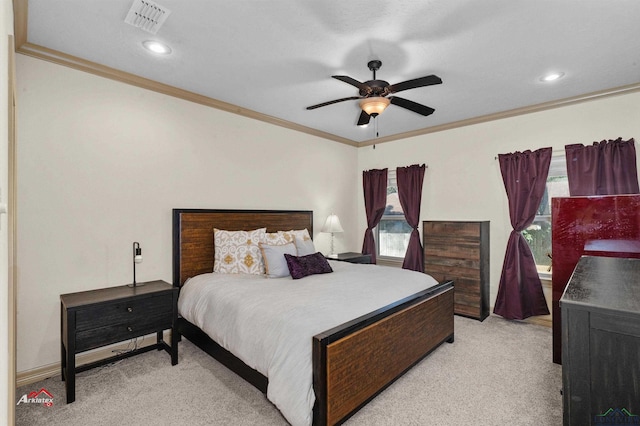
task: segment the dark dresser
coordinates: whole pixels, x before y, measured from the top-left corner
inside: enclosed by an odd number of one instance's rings
[[[553,359],[555,363],[561,363],[561,313],[559,301],[579,260],[582,255],[591,255],[612,257],[639,258],[638,240],[640,242],[640,195],[621,195],[570,197],[558,197],[552,199],[552,304],[553,342]]]
[[[135,289],[126,285],[61,295],[61,365],[62,379],[65,383],[67,403],[75,401],[75,375],[79,372],[154,349],[165,349],[171,356],[171,361],[174,366],[178,362],[177,333],[171,333],[171,346],[164,342],[162,335],[164,330],[173,328],[177,319],[177,305],[178,289],[163,281],[140,282]],[[93,363],[77,366],[75,358],[78,353],[115,343],[146,335],[156,333],[156,344],[128,351]]]
[[[559,303],[562,315],[562,363],[563,387],[564,424],[580,426],[595,424],[640,424],[640,259],[590,256],[581,256]]]

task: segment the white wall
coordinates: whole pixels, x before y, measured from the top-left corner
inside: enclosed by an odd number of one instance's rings
[[[293,209],[314,209],[316,246],[328,252],[330,236],[318,233],[328,213],[337,212],[347,233],[336,235],[336,251],[360,250],[365,224],[361,172],[365,169],[427,163],[421,220],[491,220],[491,303],[495,298],[507,238],[510,231],[507,204],[496,154],[549,146],[561,151],[564,145],[619,137],[640,137],[640,93],[627,95],[491,122],[358,149],[187,102],[19,55],[17,59],[18,79],[18,372],[59,362],[59,294],[131,282],[131,242],[141,241],[145,261],[138,269],[139,280],[160,278],[171,282],[171,209],[177,207]]]
[[[0,150],[0,203],[7,203],[8,192],[8,156],[9,124],[8,120],[9,112],[8,72],[9,54],[9,41],[8,36],[13,34],[13,16],[12,3],[4,0],[0,5]],[[8,390],[15,385],[9,382],[9,378],[14,376],[9,372],[14,366],[10,362],[13,358],[9,351],[13,351],[12,345],[8,344],[9,334],[9,327],[12,323],[9,318],[10,312],[8,308],[9,299],[8,260],[8,236],[6,215],[2,214],[0,218],[0,319],[0,325],[0,341],[3,349],[0,353],[0,401],[8,401],[12,406],[14,401],[9,401],[9,396],[13,394]],[[8,419],[9,415],[7,403],[0,403],[0,419]]]
[[[511,230],[506,195],[498,163],[495,158],[497,154],[551,146],[556,151],[563,152],[564,145],[572,143],[588,144],[605,139],[635,138],[637,153],[640,159],[640,93],[634,93],[579,104],[460,128],[378,145],[359,149],[358,154],[359,186],[359,197],[362,197],[362,171],[375,168],[406,166],[422,162],[428,165],[425,177],[421,210],[421,220],[459,220],[463,221],[490,220],[490,257],[491,305],[493,306],[499,282],[507,239]],[[359,229],[365,230],[366,226],[364,204],[358,204]],[[384,120],[380,121],[379,128],[383,132]]]
[[[357,213],[357,149],[352,147],[191,103],[24,56],[17,55],[17,70],[19,105],[18,114],[18,308],[18,372],[59,362],[59,294],[124,284],[132,281],[132,241],[140,241],[145,261],[137,268],[137,281],[161,279],[171,283],[171,208],[220,208],[295,209],[313,210],[316,248],[327,253],[330,237],[319,232],[330,212],[338,213],[346,233],[336,235],[336,250],[352,250],[358,246]]]

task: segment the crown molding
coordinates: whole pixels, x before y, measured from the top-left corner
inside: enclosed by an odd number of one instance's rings
[[[354,147],[365,147],[463,127],[577,104],[601,99],[607,97],[627,94],[640,91],[640,83],[633,84],[534,105],[504,111],[444,124],[359,142],[314,129],[198,94],[128,73],[37,45],[29,43],[27,39],[28,7],[28,0],[14,0],[14,28],[16,52],[22,54],[128,84],[242,116]]]
[[[357,146],[363,147],[410,138],[426,134],[439,132],[463,127],[512,117],[534,113],[601,99],[609,97],[628,94],[640,91],[640,83],[636,83],[581,95],[538,104],[485,115],[481,116],[449,123],[416,130],[377,139],[373,139],[362,142]]]
[[[58,64],[95,75],[156,92],[202,105],[264,122],[344,144],[356,147],[360,145],[355,141],[307,127],[218,100],[142,77],[89,61],[54,50],[26,42],[16,48],[17,53]]]

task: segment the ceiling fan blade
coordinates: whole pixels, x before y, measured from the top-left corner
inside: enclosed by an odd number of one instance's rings
[[[389,97],[391,104],[393,104],[409,110],[417,113],[424,116],[427,116],[433,113],[435,109],[429,107],[403,98],[397,97]]]
[[[370,92],[371,88],[367,85],[352,78],[348,76],[345,76],[335,75],[331,77],[339,80],[356,87],[361,90],[365,91],[366,92]]]
[[[409,80],[395,84],[389,86],[390,93],[394,93],[405,90],[421,87],[432,85],[441,84],[442,80],[435,75],[431,75],[423,77]]]
[[[326,102],[311,106],[305,108],[308,110],[310,110],[329,105],[336,103],[345,101],[349,100],[353,100],[360,99],[360,97],[358,96],[352,96],[354,97],[350,97],[338,99]]]
[[[371,116],[368,114],[363,110],[360,115],[357,124],[359,126],[363,126],[369,124]]]

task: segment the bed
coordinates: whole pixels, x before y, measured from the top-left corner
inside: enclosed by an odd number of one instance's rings
[[[309,336],[312,371],[312,393],[315,400],[312,409],[312,420],[314,425],[338,424],[343,422],[414,365],[444,342],[454,342],[453,315],[453,283],[448,281],[428,287],[325,330]],[[236,210],[173,209],[173,284],[181,288],[190,279],[192,284],[196,278],[212,275],[214,254],[213,228],[232,231],[265,228],[270,232],[291,229],[308,229],[313,236],[313,215],[310,211]],[[181,317],[175,327],[178,332],[264,393],[268,394],[269,378],[227,350],[196,325]],[[334,260],[335,269],[342,271],[351,268],[381,268],[373,265],[343,265]]]

